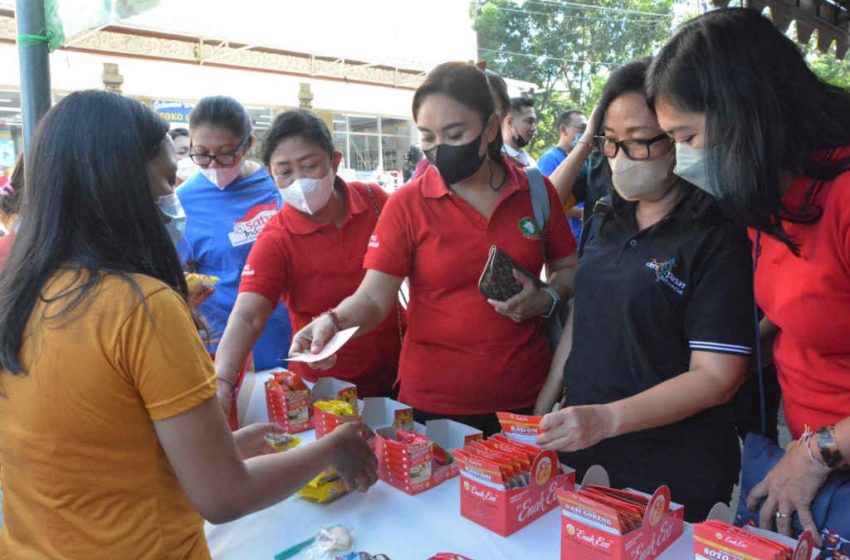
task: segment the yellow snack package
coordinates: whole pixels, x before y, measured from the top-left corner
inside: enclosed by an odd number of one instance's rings
[[[331,469],[320,474],[311,481],[303,488],[298,492],[302,497],[321,504],[329,502],[347,493],[347,490],[343,481],[340,476]]]

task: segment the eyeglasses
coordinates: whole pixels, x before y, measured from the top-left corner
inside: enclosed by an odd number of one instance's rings
[[[629,159],[637,161],[649,159],[651,156],[651,145],[663,140],[669,140],[669,136],[663,133],[651,139],[630,139],[619,141],[614,140],[604,136],[597,136],[594,138],[598,148],[606,158],[615,158],[621,147]]]
[[[229,167],[235,164],[243,147],[246,145],[248,138],[246,138],[237,146],[236,150],[230,153],[215,154],[215,155],[190,152],[189,155],[190,159],[197,165],[205,168],[212,164],[213,160],[223,167]]]

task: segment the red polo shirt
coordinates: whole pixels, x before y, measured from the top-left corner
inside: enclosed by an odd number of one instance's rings
[[[489,220],[447,188],[438,172],[431,165],[422,176],[395,192],[388,202],[369,245],[364,266],[392,275],[411,279],[407,329],[399,369],[401,385],[400,400],[426,412],[449,415],[480,414],[533,406],[547,373],[552,358],[540,317],[518,324],[496,312],[476,287],[487,260],[490,245],[497,245],[533,273],[539,274],[544,260],[543,244],[539,235],[528,233],[533,217],[528,180],[523,170],[508,166],[509,176],[498,204]],[[562,212],[553,211],[549,228],[548,252],[552,261],[563,259],[575,252],[576,244]],[[560,209],[560,201],[547,179],[551,209]]]
[[[807,423],[813,430],[850,416],[850,172],[846,172],[821,188],[813,203],[824,211],[819,221],[809,224],[782,222],[783,227],[802,253],[798,258],[781,242],[770,236],[762,235],[755,279],[756,298],[766,317],[781,329],[774,346],[774,358],[779,376],[786,417],[793,437],[799,438]],[[782,200],[786,207],[792,209],[799,208],[812,179],[796,178]],[[836,151],[831,157],[850,157],[850,147]]]
[[[377,219],[364,183],[347,183],[337,177],[335,186],[347,197],[346,213],[341,226],[315,223],[290,205],[285,205],[266,225],[251,251],[242,275],[239,291],[260,294],[274,304],[281,297],[289,310],[294,333],[303,328],[315,317],[338,304],[356,291],[365,274],[363,258]],[[360,397],[388,394],[395,379],[400,345],[397,313],[392,313],[378,328],[366,335],[352,340],[340,350],[337,365],[328,371],[316,371],[301,363],[290,363],[290,369],[312,382],[322,376],[330,376],[356,383]],[[388,197],[377,185],[370,185],[379,209],[385,205]]]

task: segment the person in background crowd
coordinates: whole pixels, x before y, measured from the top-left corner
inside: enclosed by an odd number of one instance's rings
[[[91,90],[69,94],[42,118],[30,149],[27,170],[26,217],[0,279],[0,459],[5,518],[0,537],[0,558],[211,558],[204,537],[204,518],[219,524],[269,506],[289,496],[326,468],[337,469],[350,487],[365,491],[375,480],[376,459],[354,424],[343,426],[320,441],[282,453],[259,456],[272,425],[254,425],[231,434],[215,397],[214,369],[186,305],[187,287],[177,254],[164,224],[158,201],[170,194],[176,165],[166,123],[140,102],[111,93]]]
[[[5,234],[0,239],[0,269],[8,255],[14,242],[19,224],[19,213],[24,187],[24,169],[23,158],[19,155],[12,173],[7,182],[0,186],[0,226]]]
[[[550,176],[565,159],[575,146],[587,128],[587,119],[579,110],[571,109],[561,114],[556,123],[559,133],[559,143],[542,155],[538,163],[538,167],[544,175]],[[568,210],[568,214],[570,226],[576,238],[580,238],[584,215],[584,201],[576,196],[577,203]],[[588,176],[588,166],[582,165],[577,183],[573,188],[574,192],[586,187],[586,183]]]
[[[648,104],[643,86],[649,59],[629,63],[611,74],[594,117],[593,129],[600,131],[599,150],[608,158],[614,187],[608,213],[597,213],[590,222],[576,276],[574,304],[535,410],[539,415],[549,412],[564,390],[565,407],[543,417],[538,444],[567,453],[562,460],[582,473],[594,463],[606,467],[614,487],[628,486],[650,493],[663,483],[670,487],[673,500],[684,505],[687,520],[701,521],[716,502],[728,503],[740,469],[740,448],[729,403],[745,377],[754,332],[748,321],[752,314],[751,266],[746,232],[726,221],[710,196],[671,173],[676,162],[673,146]]]
[[[190,144],[191,140],[189,130],[186,128],[178,127],[180,128],[174,128],[169,131],[169,134],[174,144],[175,152],[175,156],[178,163],[182,160],[189,157]]]
[[[294,329],[300,329],[354,292],[364,277],[363,258],[379,215],[389,196],[376,185],[342,181],[335,173],[343,154],[335,150],[331,134],[323,121],[313,113],[303,110],[290,110],[279,115],[271,126],[263,145],[263,158],[286,204],[267,224],[250,253],[240,287],[240,291],[216,356],[217,377],[232,382],[281,297],[290,311]],[[354,383],[360,397],[389,396],[397,373],[400,344],[400,310],[396,309],[372,332],[349,343],[341,349],[338,364],[326,374]],[[310,381],[316,381],[317,375],[305,364],[293,362],[289,368]],[[220,394],[223,405],[228,406],[230,394]]]
[[[532,140],[537,130],[537,121],[534,106],[534,99],[518,97],[510,99],[510,109],[504,116],[501,126],[501,134],[503,142],[503,152],[518,163],[522,167],[536,167],[536,162],[524,149]]]
[[[277,188],[265,168],[247,157],[254,142],[248,113],[236,100],[223,96],[202,98],[190,115],[191,158],[201,171],[178,188],[177,193],[187,216],[184,242],[179,245],[182,260],[190,271],[219,278],[215,292],[199,309],[209,328],[212,339],[207,349],[214,354],[236,300],[239,284],[249,252],[266,223],[281,209],[281,198]],[[259,370],[284,366],[291,334],[287,312],[281,302],[266,322],[266,326],[253,349],[254,366]]]
[[[755,9],[726,9],[707,13],[685,24],[660,52],[650,71],[647,84],[662,126],[676,142],[677,173],[716,197],[721,208],[739,224],[750,228],[756,255],[755,294],[765,316],[760,331],[774,334],[773,357],[778,373],[785,415],[794,440],[779,463],[750,494],[748,504],[753,509],[763,500],[759,515],[762,526],[789,534],[792,515],[797,514],[803,527],[818,534],[825,527],[816,527],[809,506],[831,471],[848,468],[850,458],[850,240],[850,92],[822,82],[807,65],[798,46]]]
[[[562,113],[557,120],[556,125],[559,132],[559,139],[558,144],[553,147],[542,155],[538,162],[538,167],[544,175],[549,176],[568,155],[587,128],[587,118],[578,110],[572,109]]]
[[[406,183],[413,179],[415,171],[423,160],[427,161],[424,157],[421,148],[417,145],[411,145],[404,157],[403,174],[403,182]]]
[[[361,335],[369,332],[391,315],[402,279],[410,277],[408,323],[399,368],[400,400],[414,407],[416,420],[451,417],[490,434],[500,430],[494,412],[501,410],[530,412],[545,377],[552,356],[542,320],[560,298],[570,296],[576,246],[563,213],[552,212],[546,233],[522,229],[521,225],[534,225],[529,183],[524,171],[509,163],[499,149],[500,120],[485,76],[476,66],[462,63],[443,63],[432,70],[413,96],[413,115],[421,134],[422,147],[431,164],[424,175],[398,190],[386,204],[365,257],[366,275],[356,292],[301,330],[293,340],[293,351],[319,351],[337,331],[359,325]],[[524,290],[505,302],[490,301],[480,294],[476,284],[486,265],[489,247],[496,244],[537,277],[546,263],[551,289],[538,289],[530,278],[515,273]],[[559,206],[557,195],[547,182],[551,207]],[[337,361],[334,356],[313,366],[326,369]]]

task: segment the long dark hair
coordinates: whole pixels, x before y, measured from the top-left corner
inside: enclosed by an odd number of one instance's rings
[[[460,62],[446,62],[437,66],[429,72],[424,81],[415,92],[412,107],[413,116],[416,121],[422,103],[427,96],[434,94],[443,94],[479,113],[484,127],[491,115],[497,113],[494,100],[494,96],[484,72],[474,65]],[[501,135],[497,134],[495,140],[488,145],[487,153],[490,158],[496,162],[501,162]]]
[[[595,135],[602,134],[605,114],[613,101],[624,94],[636,92],[644,96],[644,84],[651,59],[647,57],[633,61],[613,71],[605,85],[591,126]],[[716,207],[711,196],[682,179],[676,178],[678,188],[681,195],[670,215],[685,218],[696,225],[717,214]],[[621,219],[634,215],[636,202],[625,201],[612,186],[610,166],[605,158],[603,176],[608,180],[610,200],[614,215]],[[655,109],[647,102],[647,106],[654,115]]]
[[[798,46],[755,10],[735,8],[709,12],[685,24],[658,54],[649,71],[647,87],[651,100],[662,99],[686,111],[706,113],[706,161],[710,181],[723,211],[737,222],[774,235],[797,251],[781,226],[781,219],[804,223],[817,222],[822,212],[813,202],[822,185],[850,168],[850,158],[814,160],[816,155],[850,144],[850,92],[824,83],[808,67]],[[784,208],[779,187],[784,173],[811,178],[812,182],[802,205],[797,208]]]
[[[168,129],[164,121],[137,101],[113,93],[91,90],[72,93],[52,108],[40,122],[26,160],[26,191],[24,197],[24,217],[14,245],[0,274],[0,366],[14,373],[25,373],[18,356],[27,322],[49,279],[61,266],[77,269],[83,282],[50,300],[67,299],[60,315],[78,306],[100,283],[104,274],[115,274],[126,280],[140,293],[129,274],[144,274],[164,282],[186,298],[187,288],[176,251],[163,223],[151,193],[145,165],[155,156]]]
[[[292,109],[278,115],[275,119],[264,140],[262,159],[265,166],[269,167],[272,154],[280,143],[289,138],[298,137],[320,148],[332,159],[335,148],[331,134],[325,122],[312,112],[302,109]]]

